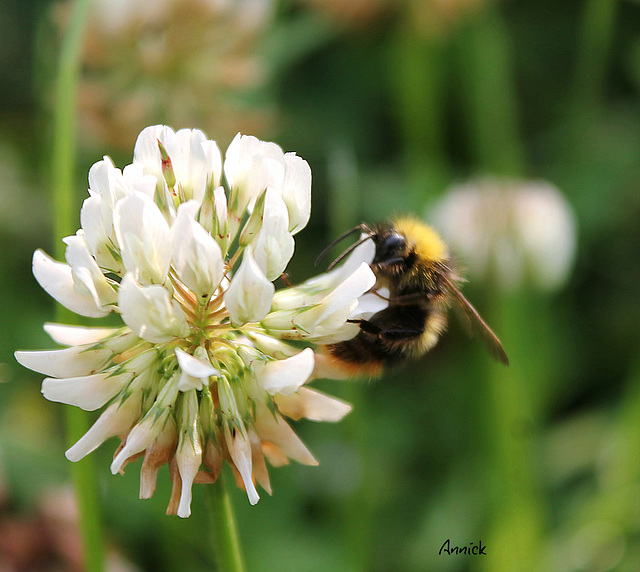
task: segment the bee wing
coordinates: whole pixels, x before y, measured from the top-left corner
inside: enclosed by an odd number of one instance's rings
[[[509,364],[508,358],[499,339],[468,300],[464,296],[461,292],[445,275],[441,276],[447,289],[453,296],[466,317],[469,325],[471,329],[471,333],[479,338],[485,346],[493,358],[505,365]]]

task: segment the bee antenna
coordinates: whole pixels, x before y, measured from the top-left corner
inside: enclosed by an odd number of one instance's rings
[[[363,239],[361,239],[352,245],[335,260],[331,264],[327,269],[330,270],[341,260],[355,248],[371,236],[371,229],[362,223],[350,229],[328,244],[321,252],[315,260],[314,265],[318,266],[319,262],[323,259],[332,248],[349,236],[357,232],[368,232],[369,234]]]
[[[359,246],[372,237],[374,233],[367,234],[351,245],[343,252],[328,266],[327,271],[331,270],[349,254]]]

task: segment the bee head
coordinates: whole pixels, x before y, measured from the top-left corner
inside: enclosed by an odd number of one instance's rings
[[[391,262],[397,262],[406,256],[407,252],[407,239],[401,234],[391,229],[383,233],[380,232],[373,237],[376,245],[376,251],[373,264],[385,264]]]
[[[378,226],[375,231],[372,237],[376,246],[376,251],[372,266],[377,273],[388,277],[401,275],[405,272],[413,265],[415,256],[414,251],[413,244],[408,241],[406,236],[401,232],[390,226]]]

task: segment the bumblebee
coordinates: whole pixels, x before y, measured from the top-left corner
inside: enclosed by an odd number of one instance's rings
[[[434,346],[446,328],[448,307],[453,303],[457,304],[466,317],[471,333],[477,335],[494,358],[507,366],[508,359],[499,339],[461,292],[458,285],[462,280],[455,272],[445,244],[432,228],[412,218],[400,218],[388,223],[380,223],[372,227],[362,223],[331,243],[324,252],[351,234],[359,231],[363,235],[331,264],[330,269],[359,245],[370,239],[375,243],[375,254],[371,267],[377,279],[373,292],[388,291],[388,306],[365,320],[351,320],[360,325],[360,332],[352,339],[326,346],[325,353],[331,367],[350,377],[363,376],[376,377],[387,367],[400,364],[409,359],[420,357]]]

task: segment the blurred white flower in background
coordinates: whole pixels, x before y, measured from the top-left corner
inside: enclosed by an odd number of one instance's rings
[[[229,146],[224,163],[217,145],[198,130],[174,130],[160,125],[144,129],[136,142],[133,162],[120,171],[107,156],[89,171],[89,195],[81,210],[81,229],[66,239],[66,264],[55,261],[40,250],[33,255],[33,272],[40,285],[62,305],[81,315],[96,318],[119,312],[125,326],[105,329],[47,323],[44,330],[65,349],[15,352],[20,364],[46,375],[41,388],[45,398],[90,410],[105,409],[94,425],[65,455],[76,462],[114,435],[121,439],[110,469],[114,474],[142,455],[140,498],[148,498],[154,493],[158,468],[168,462],[174,487],[167,513],[189,517],[193,482],[215,482],[224,460],[230,464],[253,505],[260,499],[255,483],[271,493],[265,457],[276,467],[292,459],[311,466],[318,463],[284,418],[337,421],[350,411],[350,405],[305,386],[316,370],[315,346],[350,339],[360,330],[357,324],[346,321],[365,312],[359,298],[374,286],[372,243],[362,244],[340,268],[276,293],[273,281],[283,273],[294,251],[294,234],[305,227],[310,216],[311,170],[304,159],[254,137],[238,135]],[[219,185],[224,171],[229,188]]]
[[[551,184],[543,181],[521,181],[485,179],[452,187],[430,210],[430,218],[446,239],[454,252],[460,256],[469,273],[476,280],[490,279],[499,286],[511,291],[525,283],[543,290],[556,290],[566,281],[573,266],[577,244],[577,223],[573,210],[560,191]]]
[[[144,126],[160,121],[178,125],[200,125],[206,131],[216,132],[220,140],[227,142],[239,131],[259,134],[265,132],[273,117],[274,110],[263,90],[272,72],[260,46],[275,14],[275,1],[268,0],[95,0],[92,7],[82,51],[82,66],[78,94],[78,124],[84,147],[91,149],[105,148],[127,150],[131,141]],[[58,28],[65,29],[69,18],[69,3],[56,3],[54,17]]]

